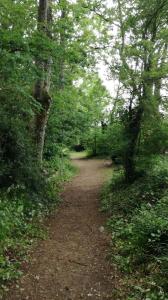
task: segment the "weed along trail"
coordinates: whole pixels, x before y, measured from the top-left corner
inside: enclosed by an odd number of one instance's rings
[[[70,182],[66,186],[62,196],[64,200],[58,211],[53,214],[49,220],[49,236],[47,240],[40,242],[38,246],[32,255],[31,262],[28,268],[27,272],[8,295],[6,300],[56,300],[73,300],[88,299],[95,300],[97,299],[104,300],[108,299],[115,300],[111,295],[115,287],[115,275],[106,257],[108,253],[110,239],[103,228],[105,221],[105,216],[99,210],[99,193],[106,176],[107,169],[103,160],[91,159],[77,159],[73,162],[80,170],[77,176]]]

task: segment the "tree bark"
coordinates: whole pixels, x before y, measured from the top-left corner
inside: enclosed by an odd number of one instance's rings
[[[50,90],[51,69],[52,59],[50,56],[46,59],[39,59],[39,57],[36,61],[36,65],[39,71],[40,75],[39,79],[36,81],[34,91],[34,97],[40,105],[40,109],[35,117],[35,139],[37,158],[40,163],[42,163],[43,155],[44,144],[46,129],[51,103],[51,98],[49,94]],[[38,15],[38,29],[39,33],[46,37],[51,38],[52,36],[51,31],[52,15],[51,4],[51,0],[39,0]]]

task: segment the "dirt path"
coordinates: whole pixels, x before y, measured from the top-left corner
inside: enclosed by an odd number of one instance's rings
[[[26,275],[22,277],[18,288],[14,288],[6,300],[72,300],[89,299],[94,300],[98,299],[103,300],[111,299],[116,300],[110,296],[114,287],[114,275],[110,265],[106,258],[107,252],[109,249],[109,239],[105,232],[101,232],[100,227],[105,223],[105,217],[99,211],[99,206],[98,199],[100,188],[104,180],[106,167],[103,160],[93,160],[80,159],[73,161],[80,169],[79,175],[74,178],[72,182],[68,183],[63,194],[64,201],[59,210],[51,218],[49,222],[49,238],[41,242],[39,247],[34,251],[29,269]]]

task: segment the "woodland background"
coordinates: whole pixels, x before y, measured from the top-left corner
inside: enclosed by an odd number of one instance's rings
[[[108,228],[112,232],[113,246],[111,250],[113,262],[127,275],[130,295],[128,299],[168,299],[167,275],[168,269],[168,199],[167,192],[168,170],[167,154],[168,148],[168,101],[167,97],[168,83],[168,0],[138,0],[90,1],[84,0],[74,1],[62,0],[58,1],[46,0],[35,1],[31,0],[20,1],[0,0],[0,182],[0,281],[3,290],[7,281],[20,276],[19,265],[33,240],[42,234],[38,225],[42,219],[59,201],[59,194],[61,183],[68,179],[75,171],[69,160],[69,152],[73,150],[86,150],[90,156],[102,156],[113,160],[114,170],[111,182],[105,186],[102,192],[102,210],[109,212],[111,216],[108,222]],[[98,70],[101,62],[106,66],[109,78],[116,83],[116,95],[111,95],[100,78]],[[132,290],[131,285],[136,286]]]

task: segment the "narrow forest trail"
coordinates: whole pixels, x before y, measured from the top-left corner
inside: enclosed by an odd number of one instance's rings
[[[49,220],[49,238],[41,242],[32,255],[31,263],[27,272],[22,278],[19,284],[20,288],[15,288],[9,294],[6,300],[45,300],[75,300],[85,299],[97,300],[95,299],[106,300],[108,299],[115,300],[111,295],[115,285],[115,275],[110,264],[106,258],[109,248],[110,237],[105,232],[101,232],[100,227],[104,225],[105,221],[105,216],[99,212],[99,195],[100,189],[106,177],[107,169],[103,160],[91,159],[78,159],[73,161],[80,170],[79,174],[69,183],[66,186],[62,196],[64,200],[60,208]]]

